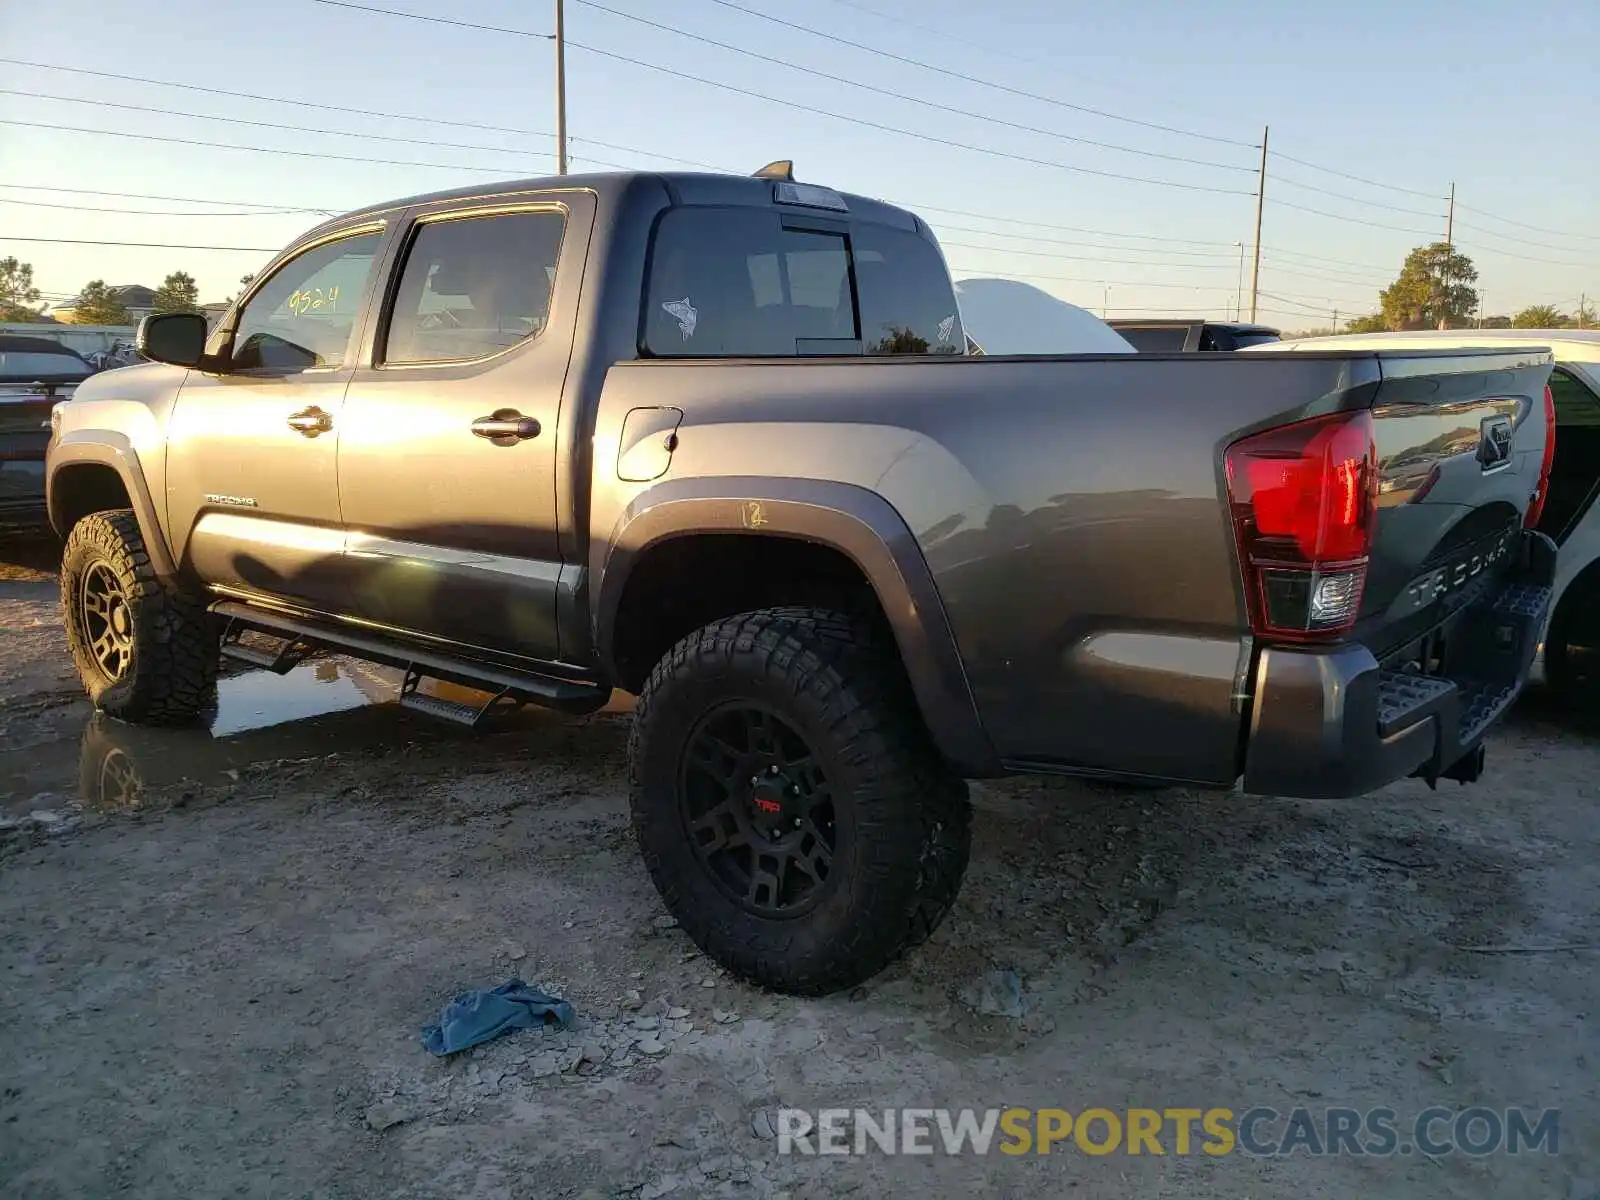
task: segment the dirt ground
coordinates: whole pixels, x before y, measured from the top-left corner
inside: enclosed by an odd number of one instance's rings
[[[81,699],[63,647],[47,543],[0,542],[0,697],[0,1189],[5,1197],[838,1197],[1458,1197],[1590,1199],[1599,1194],[1600,743],[1534,693],[1492,740],[1487,780],[1470,788],[1403,782],[1363,801],[1322,803],[1170,791],[1136,793],[1035,778],[977,785],[974,860],[957,908],[929,945],[856,993],[810,1002],[763,994],[718,972],[667,919],[631,844],[624,803],[625,704],[583,720],[526,710],[476,734],[429,722],[393,706],[393,675],[339,659],[224,679],[212,729],[154,734],[95,718]],[[1559,1154],[1331,1157],[1090,1156],[1068,1146],[1048,1156],[781,1156],[767,1129],[775,1107],[971,1107],[1391,1107],[1404,1117],[1433,1105],[1560,1108]],[[418,1031],[455,992],[517,976],[571,1000],[581,1017],[571,1033],[522,1032],[446,1061],[424,1052]],[[995,968],[1021,978],[1023,1016],[980,1015],[977,991]]]

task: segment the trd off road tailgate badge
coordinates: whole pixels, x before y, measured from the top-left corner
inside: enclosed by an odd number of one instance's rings
[[[680,300],[663,302],[662,308],[677,320],[684,340],[689,340],[694,334],[697,326],[698,314],[689,297],[687,296]]]

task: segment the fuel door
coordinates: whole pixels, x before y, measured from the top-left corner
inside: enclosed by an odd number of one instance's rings
[[[647,482],[657,479],[667,471],[678,440],[677,430],[683,415],[680,409],[673,407],[649,407],[630,410],[625,417],[620,436],[617,464],[618,479],[628,482]]]

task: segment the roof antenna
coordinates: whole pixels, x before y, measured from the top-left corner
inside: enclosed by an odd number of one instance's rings
[[[789,182],[794,182],[793,160],[776,160],[764,166],[754,173],[752,177]]]

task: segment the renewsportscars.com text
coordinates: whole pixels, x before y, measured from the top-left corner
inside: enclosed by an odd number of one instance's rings
[[[1012,1109],[779,1109],[777,1150],[784,1154],[864,1155],[870,1153],[920,1155],[1080,1153],[1090,1155],[1244,1155],[1262,1157],[1291,1155],[1426,1156],[1559,1153],[1560,1110],[1432,1107],[1404,1117],[1391,1108],[1297,1108],[1284,1112],[1265,1106],[1237,1112],[1230,1108]]]

